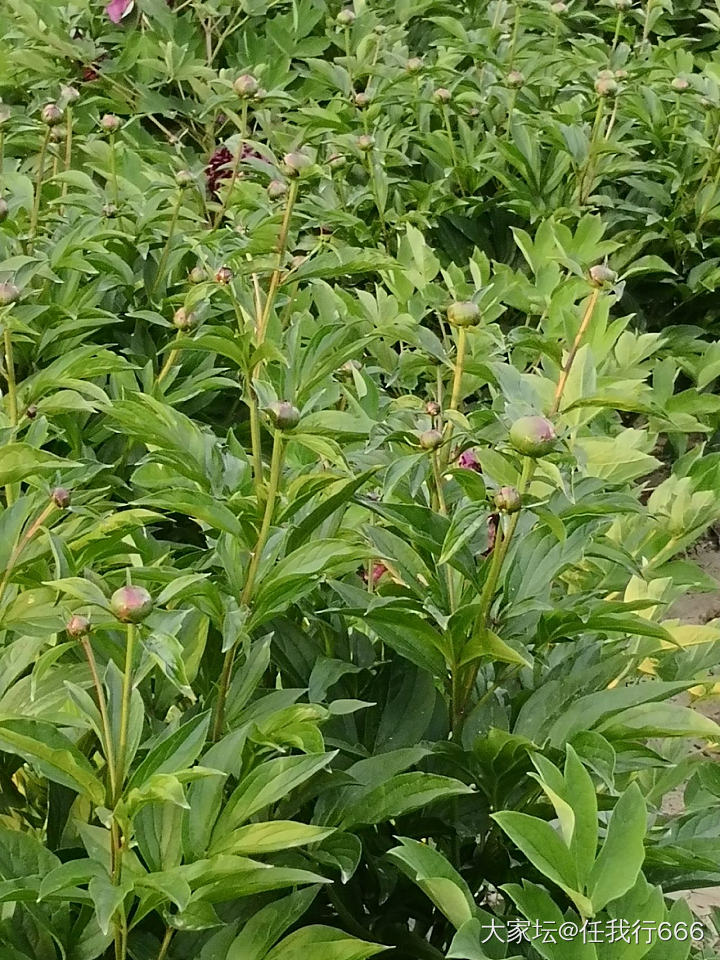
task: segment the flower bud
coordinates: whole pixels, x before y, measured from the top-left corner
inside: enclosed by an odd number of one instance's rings
[[[7,202],[4,198],[0,197],[0,223],[4,222],[7,217],[9,209]]]
[[[356,13],[349,7],[340,11],[337,15],[336,22],[339,26],[348,27],[352,25],[356,18]]]
[[[233,90],[240,99],[250,99],[256,96],[259,89],[259,84],[256,78],[250,74],[244,74],[237,78],[233,84]]]
[[[622,80],[627,79],[628,75],[628,70],[620,68],[622,69],[617,69],[614,73],[615,78],[618,80]]]
[[[50,103],[43,107],[41,114],[41,118],[44,123],[49,126],[55,126],[61,122],[63,118],[63,112],[57,104],[53,103]]]
[[[599,264],[590,268],[589,273],[589,278],[592,285],[597,287],[601,287],[614,284],[617,279],[617,273],[604,264]]]
[[[469,327],[474,326],[480,321],[480,311],[478,305],[471,301],[453,302],[447,309],[447,318],[449,323],[454,326],[461,327]]]
[[[510,443],[516,451],[530,457],[541,457],[551,452],[557,439],[553,425],[545,418],[541,416],[528,416],[516,420],[512,425],[509,432]]]
[[[178,330],[183,332],[191,330],[197,325],[198,319],[196,312],[186,310],[183,306],[174,312],[172,323]]]
[[[51,142],[56,143],[64,142],[67,136],[67,128],[63,124],[51,127],[50,132],[50,138]]]
[[[347,158],[341,154],[332,154],[328,159],[329,166],[333,169],[340,169],[346,166],[347,162]]]
[[[362,152],[368,152],[372,150],[375,144],[375,140],[373,136],[368,134],[364,134],[356,137],[356,147]]]
[[[225,266],[218,268],[214,276],[216,283],[223,285],[227,285],[232,282],[234,276],[232,270]]]
[[[202,283],[208,279],[208,274],[204,267],[197,265],[192,268],[188,276],[189,283],[194,284]]]
[[[433,94],[433,99],[437,102],[442,104],[446,104],[450,102],[452,98],[451,92],[447,88],[441,87],[435,90]]]
[[[117,206],[113,203],[107,203],[103,205],[102,210],[103,215],[108,219],[113,219],[118,215],[119,211]]]
[[[278,179],[272,179],[268,185],[267,189],[268,197],[272,200],[281,199],[287,192],[287,185],[285,182]]]
[[[561,0],[555,0],[557,1],[551,4],[551,10],[556,16],[561,16],[568,12],[568,7],[566,3]]]
[[[91,624],[89,619],[80,615],[72,615],[68,621],[65,628],[66,632],[71,639],[84,639],[90,634]]]
[[[457,463],[460,468],[471,470],[478,473],[482,473],[482,468],[474,449],[468,449],[463,451],[458,458]]]
[[[71,500],[71,494],[65,487],[55,487],[51,493],[51,500],[57,508],[65,510],[70,506]]]
[[[194,181],[193,174],[188,170],[184,169],[177,172],[175,176],[175,180],[178,187],[182,190],[186,189],[192,185]]]
[[[616,10],[621,11],[625,11],[629,10],[632,6],[633,0],[613,0],[613,4]]]
[[[614,77],[613,71],[601,71],[596,78],[594,84],[596,92],[600,98],[615,96],[618,90],[618,84]]]
[[[28,419],[33,420],[37,417],[38,407],[34,404],[30,404],[25,411],[25,415]]]
[[[506,77],[506,83],[511,88],[517,89],[523,86],[525,81],[524,76],[519,70],[511,70]]]
[[[4,104],[0,103],[0,127],[9,121],[12,115],[10,109]]]
[[[686,77],[678,76],[672,79],[671,85],[672,89],[678,92],[683,92],[689,89],[690,84]]]
[[[428,415],[432,417],[438,417],[441,413],[441,405],[436,401],[432,400],[427,402],[425,408]]]
[[[351,379],[354,372],[361,371],[362,367],[359,361],[355,359],[350,359],[342,364],[338,371],[341,377],[345,379]]]
[[[494,497],[494,504],[499,511],[510,514],[515,513],[521,509],[521,498],[517,489],[512,486],[504,486],[497,491]]]
[[[369,94],[365,91],[361,91],[355,94],[354,101],[355,106],[361,109],[365,108],[371,103],[371,98]]]
[[[62,101],[69,105],[75,104],[80,96],[80,92],[76,87],[69,85],[61,85],[61,101]]]
[[[118,131],[121,125],[121,120],[116,115],[110,114],[104,114],[100,121],[101,128],[106,132],[112,134]]]
[[[14,284],[10,282],[3,283],[0,283],[0,307],[10,305],[14,303],[19,299],[21,294],[19,288]]]
[[[291,258],[289,265],[289,270],[294,271],[300,268],[306,261],[307,257],[303,255],[296,255]]]
[[[299,423],[300,417],[300,412],[293,404],[288,401],[278,401],[269,405],[267,409],[267,414],[275,428],[282,431],[293,429]]]
[[[115,617],[123,623],[140,623],[149,615],[153,608],[153,601],[151,596],[145,588],[131,585],[122,587],[114,592],[110,601],[110,608]]]
[[[305,153],[298,151],[289,153],[284,156],[283,162],[286,174],[291,177],[295,178],[300,177],[308,171],[313,165],[312,159]]]
[[[413,57],[406,60],[405,69],[409,74],[417,74],[423,69],[424,63],[423,59],[419,57]]]
[[[423,432],[419,438],[419,442],[422,449],[428,451],[434,451],[443,443],[443,435],[438,429],[430,429]]]

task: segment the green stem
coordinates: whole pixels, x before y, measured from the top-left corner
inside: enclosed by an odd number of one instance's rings
[[[459,326],[454,368],[453,383],[449,407],[449,411],[458,411],[462,397],[462,381],[465,366],[467,349],[467,329]],[[444,458],[444,466],[448,465],[451,455],[451,441],[453,430],[453,422],[449,419],[446,424],[444,438],[446,446]]]
[[[474,625],[474,633],[479,633],[487,628],[492,603],[509,547],[515,533],[520,514],[516,512],[509,517],[507,528],[503,533],[500,519],[488,572],[481,595],[478,613]],[[461,731],[469,700],[481,664],[476,660],[466,672],[458,668],[453,671],[453,735],[458,736]],[[535,460],[529,457],[524,457],[518,490],[521,496],[528,490],[536,465]],[[462,673],[456,681],[455,673]]]
[[[111,729],[104,690],[97,669],[97,665],[89,638],[84,636],[81,642],[90,671],[96,693],[97,701],[102,723],[105,753],[108,766],[108,774],[110,790],[110,796],[114,798],[116,794],[116,772]]]
[[[581,343],[592,318],[599,297],[600,289],[596,287],[591,295],[577,333],[564,365],[557,385],[551,410],[551,416],[557,414],[572,366]]]
[[[275,433],[265,509],[261,526],[251,559],[244,588],[240,600],[240,608],[247,607],[250,603],[261,558],[270,531],[281,480],[284,446],[282,431],[276,429]],[[216,704],[212,735],[213,740],[217,741],[223,733],[225,708],[231,680],[234,661],[239,643],[237,640],[226,653],[218,688],[218,696]]]
[[[581,171],[578,181],[578,195],[581,203],[585,203],[588,195],[592,187],[592,182],[594,178],[594,163],[596,147],[596,141],[603,117],[604,109],[604,98],[600,97],[598,103],[591,133],[589,145],[587,162]]]
[[[276,266],[272,274],[263,312],[260,319],[256,333],[257,346],[259,347],[264,341],[267,326],[279,286],[286,249],[292,214],[297,199],[299,188],[299,179],[293,179],[290,184],[282,224],[278,238]],[[253,373],[253,380],[257,375],[257,369]]]
[[[179,190],[177,196],[167,236],[158,266],[154,281],[150,290],[151,298],[154,294],[166,267],[172,241],[179,216],[183,195],[183,191]]]
[[[27,247],[29,253],[31,251],[37,230],[44,177],[45,158],[50,140],[51,128],[48,126],[40,151],[38,159],[38,169],[36,179],[34,199],[29,230],[29,235]]]
[[[158,374],[156,383],[160,384],[167,375],[175,363],[177,359],[179,352],[178,348],[174,348],[170,350],[162,367]],[[180,330],[178,330],[175,339],[178,340],[182,335]]]
[[[11,574],[20,556],[42,526],[51,514],[55,506],[54,502],[51,500],[43,509],[36,519],[27,530],[18,543],[11,554],[0,584],[0,600],[3,595]]]
[[[115,802],[119,801],[126,773],[128,727],[129,725],[132,689],[134,653],[136,640],[136,625],[128,622],[127,627],[125,665],[123,679],[119,738],[117,760]]]
[[[117,208],[119,201],[119,193],[116,166],[115,135],[112,131],[109,136],[110,158],[111,188],[112,188],[112,201]]]
[[[514,69],[514,65],[520,18],[521,6],[521,2],[516,2],[515,11],[515,15],[511,42],[510,57],[508,72]]]
[[[167,927],[158,955],[157,960],[165,960],[167,955],[172,938],[174,934],[174,929]]]
[[[447,104],[442,102],[441,109],[445,131],[447,136],[453,169],[458,180],[458,184],[461,192],[464,196],[464,189],[460,178],[458,157],[451,124],[449,112]]]

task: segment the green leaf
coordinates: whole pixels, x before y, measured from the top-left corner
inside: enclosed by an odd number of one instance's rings
[[[471,892],[465,881],[440,852],[426,844],[408,838],[400,838],[401,846],[391,849],[386,855],[396,863],[407,876],[417,884],[454,926],[458,930],[475,915],[475,905]]]
[[[305,913],[317,895],[319,887],[310,887],[295,892],[265,906],[255,913],[229,947],[225,960],[263,960],[268,951],[282,934]]]
[[[267,954],[265,960],[364,960],[389,948],[381,944],[371,943],[354,938],[339,930],[325,926],[316,925],[304,927],[289,935]]]
[[[90,764],[69,739],[57,730],[54,725],[42,721],[18,719],[0,719],[0,750],[18,755],[37,767],[40,772],[49,779],[68,787],[86,797],[97,806],[105,803],[105,788],[96,776]]]
[[[63,459],[53,454],[43,450],[39,450],[26,443],[10,443],[0,447],[0,485],[5,485],[24,480],[33,475],[40,474],[54,473],[58,470],[81,466],[77,462]]]
[[[277,820],[251,824],[232,831],[217,848],[217,852],[246,855],[270,853],[318,842],[335,832],[333,828],[322,827],[284,820]]]
[[[354,803],[342,811],[340,826],[346,828],[363,824],[372,824],[395,818],[425,806],[437,800],[472,793],[472,789],[458,780],[442,776],[417,771],[395,776],[366,793]]]
[[[646,808],[644,799],[637,784],[631,783],[615,804],[608,826],[606,838],[588,879],[588,892],[595,912],[599,912],[611,901],[623,895],[634,886],[645,858],[644,841],[646,830]]]

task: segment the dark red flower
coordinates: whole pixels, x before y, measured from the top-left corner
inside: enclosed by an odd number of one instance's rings
[[[371,577],[373,586],[375,586],[388,570],[385,564],[381,562],[377,562],[372,565]],[[367,571],[364,566],[360,571],[363,581],[367,583],[368,579]]]
[[[499,519],[499,514],[493,513],[488,518],[488,545],[485,551],[481,552],[481,556],[486,557],[493,551],[497,534]]]
[[[459,467],[472,470],[479,473],[482,472],[481,465],[473,449],[466,449],[458,458],[457,463]]]
[[[216,149],[209,159],[205,172],[209,195],[216,197],[221,181],[232,177],[234,158],[233,154],[227,146],[223,145]],[[260,154],[253,150],[248,143],[244,142],[241,148],[240,161],[244,160],[249,157],[260,159]]]

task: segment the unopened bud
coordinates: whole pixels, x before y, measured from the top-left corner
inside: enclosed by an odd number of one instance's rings
[[[4,198],[0,197],[0,223],[4,222],[8,215],[9,209],[7,202]]]
[[[176,172],[175,180],[178,187],[182,190],[186,189],[192,185],[194,181],[193,174],[188,170],[184,169]]]
[[[110,608],[115,617],[123,623],[138,623],[144,620],[153,609],[153,601],[151,596],[145,588],[130,585],[123,587],[114,592],[110,601]]]
[[[689,81],[685,77],[679,76],[672,79],[671,85],[672,89],[678,92],[682,92],[687,91],[690,86]]]
[[[285,170],[288,176],[295,178],[300,177],[306,173],[313,165],[312,159],[306,154],[300,151],[285,154],[283,161]]]
[[[614,96],[618,90],[618,85],[616,80],[612,71],[603,71],[596,77],[594,85],[596,92],[601,98]]]
[[[67,635],[73,639],[82,639],[88,636],[91,628],[91,624],[89,619],[80,615],[73,615],[68,621],[65,628]]]
[[[282,431],[292,429],[299,423],[300,415],[298,408],[288,401],[281,401],[270,404],[267,410],[268,416],[275,428]]]
[[[14,283],[8,282],[0,283],[0,307],[10,305],[16,302],[20,297],[21,293],[18,287]]]
[[[48,103],[43,109],[41,115],[42,121],[49,126],[55,126],[61,122],[63,118],[63,112],[57,104],[53,103]]]
[[[346,27],[352,25],[356,18],[355,12],[350,8],[345,8],[338,13],[336,19],[336,23],[340,26]]]
[[[506,82],[509,87],[516,89],[522,87],[525,81],[524,76],[519,70],[511,70],[506,77]]]
[[[244,74],[236,79],[233,84],[234,91],[240,99],[250,99],[256,96],[259,89],[259,84],[256,78],[250,74]]]
[[[188,281],[192,284],[200,284],[208,279],[207,271],[201,266],[197,265],[191,269],[188,276]]]
[[[419,57],[412,57],[407,60],[405,66],[406,71],[411,74],[417,74],[423,69],[424,63],[423,59]]]
[[[27,407],[25,414],[28,419],[33,420],[37,417],[38,407],[34,404],[32,404]]]
[[[372,150],[375,144],[375,140],[373,136],[369,134],[364,134],[356,137],[356,147],[362,152],[368,152]]]
[[[284,181],[277,179],[272,179],[268,185],[267,189],[268,197],[272,200],[281,199],[287,192],[287,185]]]
[[[101,128],[106,132],[112,134],[118,131],[121,125],[121,121],[120,118],[113,114],[106,114],[101,117],[100,124]]]
[[[452,325],[460,327],[470,327],[475,325],[479,322],[480,316],[479,306],[472,301],[453,302],[447,309],[447,316],[448,322]]]
[[[597,287],[601,287],[611,285],[617,280],[617,273],[606,265],[602,264],[598,264],[590,268],[589,273],[590,282]]]
[[[188,331],[193,329],[197,325],[198,319],[196,312],[186,310],[183,306],[174,312],[172,324],[180,331]]]
[[[427,402],[425,408],[428,415],[432,417],[438,417],[441,413],[441,405],[436,401],[432,400]]]
[[[55,487],[51,493],[51,500],[58,509],[66,509],[70,506],[71,500],[71,494],[65,487]]]
[[[423,432],[419,438],[419,442],[422,449],[428,451],[434,451],[443,443],[443,435],[438,429],[430,429]]]
[[[551,452],[557,439],[553,425],[545,418],[541,416],[528,416],[516,420],[510,428],[509,437],[511,445],[520,453],[530,457],[541,457]]]
[[[450,102],[452,98],[451,92],[447,88],[441,87],[435,90],[433,94],[433,99],[439,103],[446,104]]]
[[[521,506],[521,498],[517,489],[512,486],[504,486],[497,491],[494,497],[494,504],[499,511],[511,514],[520,510]]]
[[[355,94],[354,101],[354,105],[360,109],[364,109],[369,105],[371,101],[371,97],[366,91],[361,91]]]
[[[118,215],[119,211],[117,206],[113,203],[107,203],[103,205],[102,210],[103,215],[108,219],[113,219]]]
[[[225,266],[218,268],[214,276],[216,283],[223,285],[227,285],[232,282],[234,276],[232,270]]]

